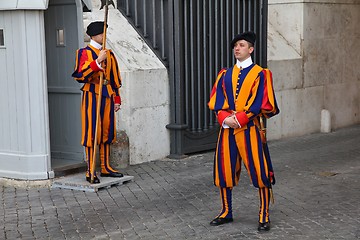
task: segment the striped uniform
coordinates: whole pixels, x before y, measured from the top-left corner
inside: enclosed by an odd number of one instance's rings
[[[234,129],[221,127],[218,138],[214,161],[214,184],[221,188],[221,197],[223,204],[223,209],[218,217],[232,217],[231,200],[231,189],[238,184],[241,170],[241,161],[243,162],[253,184],[257,188],[259,188],[260,203],[260,222],[268,222],[269,188],[274,180],[274,175],[270,157],[264,150],[259,131],[259,116],[262,115],[268,118],[273,116],[279,113],[274,93],[272,82],[272,76],[270,70],[262,68],[256,64],[252,64],[248,67],[240,70],[236,65],[231,68],[221,70],[218,75],[212,91],[208,105],[210,109],[215,111],[218,120],[221,126],[227,117],[234,115],[242,128]]]
[[[104,78],[108,81],[104,83],[101,94],[101,99],[100,116],[97,135],[97,144],[99,144],[99,148],[101,163],[101,172],[104,173],[116,172],[116,170],[112,169],[109,164],[109,160],[110,144],[116,140],[116,126],[114,108],[114,103],[121,103],[119,88],[121,87],[121,80],[120,71],[114,54],[109,49],[105,67],[103,71],[98,67],[95,61],[97,58],[100,50],[89,44],[87,47],[77,50],[76,57],[75,71],[72,75],[78,83],[83,83],[81,90],[83,91],[82,98],[81,116],[82,122],[82,133],[81,144],[85,147],[85,151],[87,156],[88,167],[87,176],[89,176],[90,168],[92,161],[93,161],[92,156],[95,133],[96,125],[96,115],[97,103],[99,95],[100,70],[104,72]]]

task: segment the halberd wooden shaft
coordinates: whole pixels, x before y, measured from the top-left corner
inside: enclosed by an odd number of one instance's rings
[[[92,156],[93,162],[92,160],[92,165],[90,166],[91,178],[90,182],[93,183],[94,181],[94,177],[96,165],[96,155],[98,131],[100,119],[100,110],[102,98],[102,91],[104,79],[104,73],[102,70],[100,73],[100,78],[98,90],[98,95],[96,113],[95,133],[94,137],[93,152]],[[106,49],[106,34],[107,28],[108,8],[108,0],[106,0],[105,7],[104,25],[103,36],[102,49]],[[104,68],[104,64],[102,64],[103,70]]]

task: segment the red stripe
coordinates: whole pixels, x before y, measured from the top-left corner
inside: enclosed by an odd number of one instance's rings
[[[267,76],[266,70],[263,70],[264,78],[264,88],[263,99],[261,109],[270,111],[272,110],[272,106],[269,101],[268,94],[267,85],[268,83],[266,75]]]
[[[78,71],[79,73],[83,70],[81,70],[83,66],[88,59],[88,58],[87,54],[85,50],[83,50],[81,55],[80,60]]]

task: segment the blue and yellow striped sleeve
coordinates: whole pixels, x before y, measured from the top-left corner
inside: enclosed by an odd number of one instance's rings
[[[91,77],[96,73],[102,70],[99,68],[92,56],[92,52],[85,49],[78,49],[76,53],[75,69],[72,75],[75,79],[77,81],[81,83],[86,83],[91,81]]]
[[[226,71],[224,67],[218,74],[214,85],[211,92],[210,97],[208,104],[209,109],[215,111],[216,116],[219,123],[221,126],[226,117],[227,117],[233,113],[229,110],[229,104],[228,102],[224,85],[224,78]]]

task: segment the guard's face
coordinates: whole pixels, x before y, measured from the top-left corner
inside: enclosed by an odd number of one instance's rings
[[[103,33],[93,36],[92,37],[93,40],[99,44],[102,45],[103,39]]]
[[[248,42],[245,40],[240,40],[235,43],[233,51],[234,51],[234,55],[237,60],[241,61],[241,62],[245,60],[249,57],[250,57],[251,53],[253,52],[254,48],[250,46]]]

